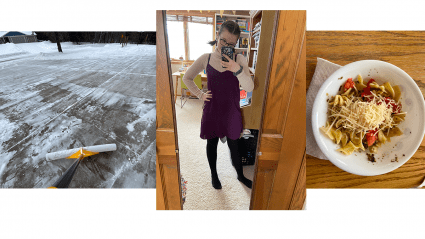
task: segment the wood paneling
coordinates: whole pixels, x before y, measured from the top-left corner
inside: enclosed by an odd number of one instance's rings
[[[178,146],[175,113],[172,88],[171,65],[169,56],[165,20],[165,11],[157,11],[157,40],[156,55],[157,53],[156,88],[157,99],[156,112],[157,116],[156,123],[156,131],[157,177],[157,190],[160,189],[162,194],[157,198],[157,209],[182,209],[180,177],[178,158]]]
[[[161,182],[160,171],[159,167],[159,163],[156,163],[156,209],[159,210],[163,210],[167,209],[165,207],[164,194],[163,196],[164,190],[163,192],[162,184],[157,182]],[[158,155],[156,158],[156,162],[158,162]]]
[[[280,11],[277,25],[271,69],[268,81],[263,120],[261,131],[259,151],[261,155],[257,157],[257,166],[251,204],[251,209],[301,209],[305,199],[305,188],[302,165],[305,152],[305,37],[306,11]]]
[[[299,172],[297,181],[290,206],[289,210],[298,210],[303,208],[305,202],[306,196],[306,155],[304,152],[304,158],[303,156],[301,167]]]
[[[321,57],[337,64],[344,65],[355,61],[371,59],[385,61],[398,66],[413,78],[425,96],[425,31],[394,31],[390,32],[382,31],[314,31],[312,32],[307,32],[307,67],[306,71],[307,79],[306,83],[308,88],[312,79],[316,65],[317,57]],[[399,168],[389,173],[383,175],[367,177],[350,174],[336,167],[330,161],[318,159],[307,154],[307,188],[409,188],[417,186],[424,180],[425,170],[425,141],[424,139],[418,150],[409,161]]]
[[[292,210],[298,210],[303,208],[305,202],[306,196],[306,154],[304,149],[304,154],[302,160],[301,166],[298,173],[298,177],[293,195],[289,209]],[[305,89],[306,71],[306,39],[303,42],[303,48],[302,50],[300,64],[298,68],[296,84],[303,84],[298,90],[300,90],[295,94],[302,94],[301,88]],[[306,99],[304,95],[304,106],[303,110],[306,111],[305,105]],[[304,136],[303,146],[305,150],[306,142]],[[305,113],[304,115],[304,119],[303,123],[306,124],[305,117]],[[305,127],[303,133],[305,137],[305,135],[306,135]]]

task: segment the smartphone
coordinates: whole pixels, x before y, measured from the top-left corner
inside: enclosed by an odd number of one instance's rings
[[[232,47],[226,46],[222,46],[221,49],[221,53],[222,55],[224,54],[228,56],[229,58],[233,60],[234,50],[234,48]],[[222,61],[228,62],[228,60],[223,56],[222,57]],[[225,68],[227,67],[222,67]]]

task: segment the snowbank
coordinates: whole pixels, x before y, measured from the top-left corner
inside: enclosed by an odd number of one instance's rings
[[[19,53],[28,53],[32,54],[43,53],[57,52],[57,45],[58,44],[45,41],[44,42],[22,43],[16,44],[12,43],[0,44],[0,56],[5,55],[7,55]],[[62,48],[69,48],[73,44],[69,42],[63,42],[65,43],[61,43]]]
[[[156,53],[156,45],[143,45],[129,44],[123,48],[119,43],[112,43],[104,44],[106,43],[89,44],[91,43],[77,45],[70,42],[62,42],[61,45],[64,53],[58,53],[57,44],[49,41],[43,41],[45,42],[23,43],[16,44],[12,43],[0,44],[0,63],[6,61],[9,59],[16,59],[30,57],[34,57],[35,60],[59,60],[82,59],[107,59],[121,55],[128,56],[132,56],[136,53],[140,56],[150,56]]]
[[[3,55],[11,54],[16,53],[21,53],[23,52],[20,48],[16,46],[16,44],[11,43],[8,43],[4,44],[0,44],[0,56]]]

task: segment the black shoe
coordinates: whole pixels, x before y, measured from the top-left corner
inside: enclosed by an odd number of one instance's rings
[[[246,186],[251,189],[252,189],[252,181],[243,176],[239,177],[241,176],[238,176],[238,180],[244,184]]]
[[[216,189],[222,189],[222,186],[220,181],[218,177],[218,175],[214,175],[216,176],[212,176],[212,186]]]

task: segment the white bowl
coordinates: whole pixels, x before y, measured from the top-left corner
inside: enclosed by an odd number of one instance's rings
[[[384,174],[394,170],[401,166],[410,159],[417,150],[423,139],[425,131],[425,107],[424,98],[420,90],[412,78],[405,72],[399,68],[389,63],[375,60],[364,60],[351,63],[341,68],[332,74],[324,83],[321,87],[317,95],[313,106],[312,117],[312,124],[314,136],[319,147],[329,160],[335,165],[341,169],[353,174],[368,176]],[[349,78],[356,80],[359,73],[366,82],[373,77],[380,85],[387,81],[394,85],[400,85],[402,96],[401,94],[402,111],[407,112],[405,120],[398,126],[402,131],[404,135],[391,138],[391,142],[386,143],[378,149],[378,153],[375,154],[376,162],[372,163],[367,159],[366,152],[356,152],[347,156],[335,150],[341,147],[336,144],[330,139],[318,130],[326,124],[328,107],[327,98],[336,95],[341,85]]]

